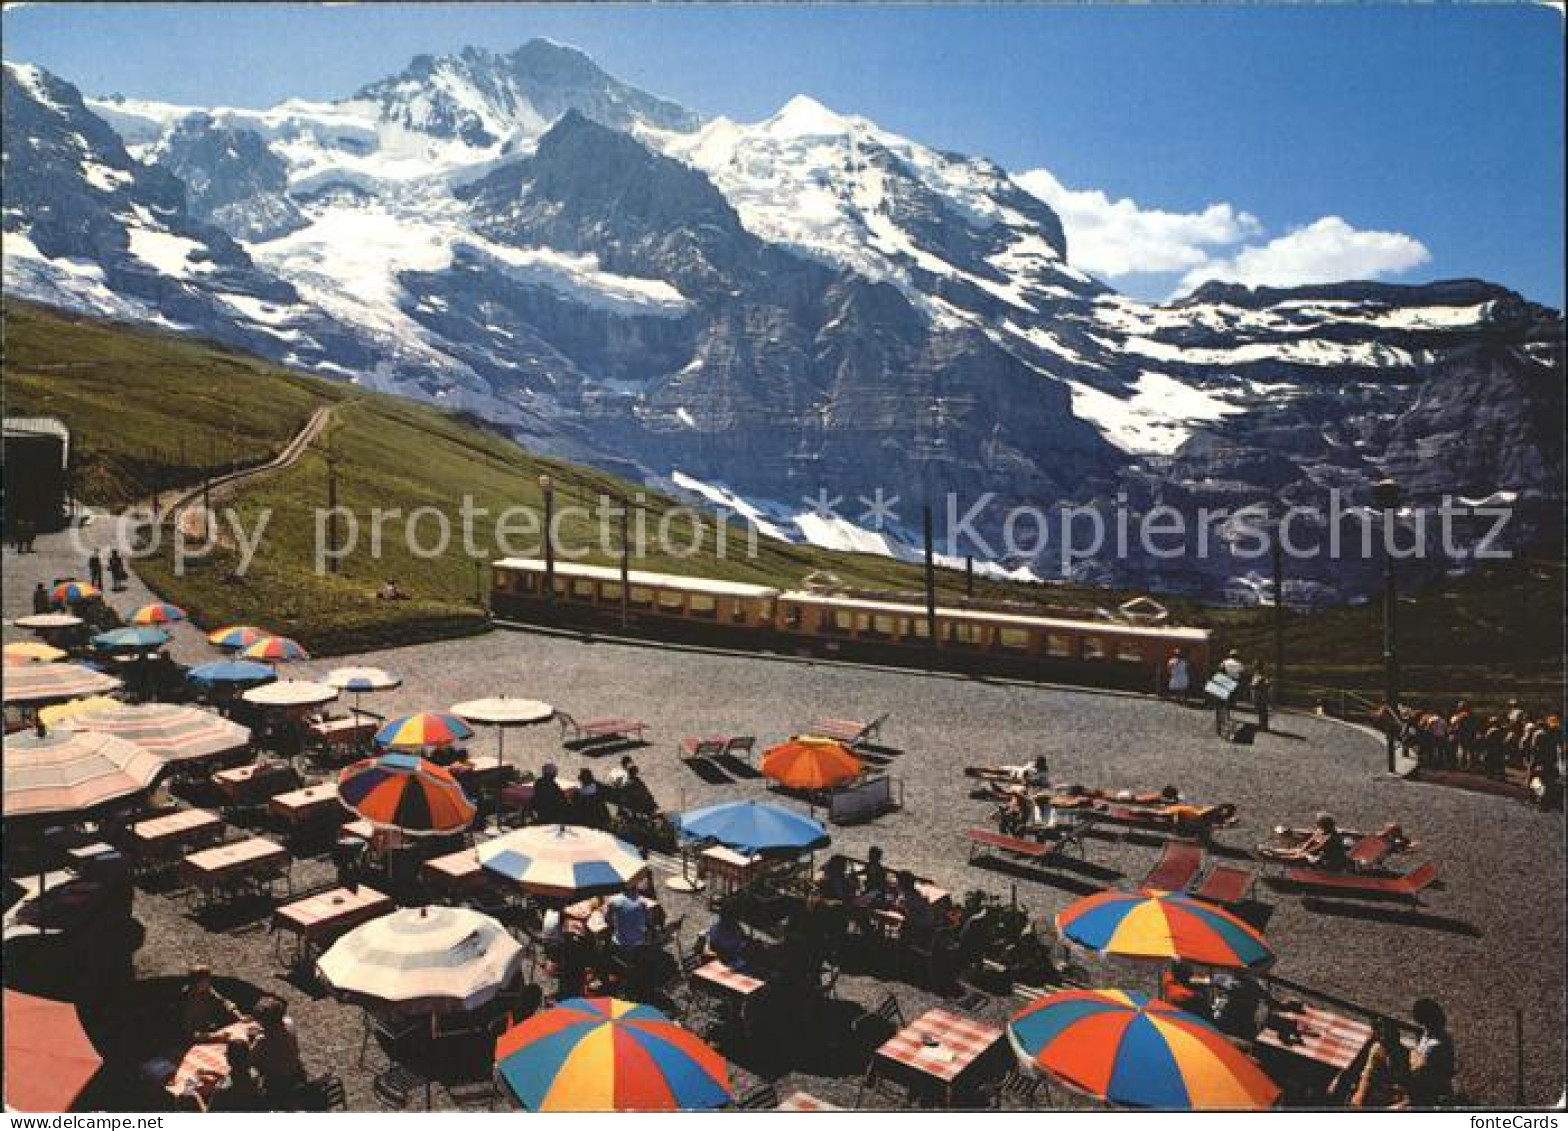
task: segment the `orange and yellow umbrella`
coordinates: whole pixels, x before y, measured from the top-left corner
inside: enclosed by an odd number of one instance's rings
[[[265,636],[239,651],[238,655],[244,659],[269,661],[274,663],[304,660],[309,658],[307,651],[299,644],[290,638],[278,636]]]
[[[1104,891],[1077,901],[1056,916],[1056,928],[1063,937],[1099,953],[1140,959],[1183,960],[1209,966],[1232,968],[1261,968],[1273,962],[1275,955],[1259,933],[1246,922],[1222,909],[1180,893],[1144,890],[1136,893]]]
[[[726,1059],[651,1006],[610,998],[570,999],[507,1030],[497,1039],[494,1058],[499,1075],[527,1111],[543,1112],[712,1110],[725,1106],[733,1096]]]
[[[828,739],[800,737],[765,751],[760,770],[767,777],[788,788],[806,790],[826,789],[853,780],[861,774],[864,768],[861,760],[842,744]]]
[[[161,602],[156,602],[138,608],[131,616],[130,624],[141,626],[147,626],[173,623],[187,618],[184,610],[172,604]]]
[[[1155,998],[1120,990],[1074,990],[1043,997],[1017,1013],[1008,1024],[1008,1037],[1020,1059],[1088,1095],[1125,1107],[1166,1110],[1262,1110],[1274,1105],[1281,1089],[1208,1021]]]
[[[359,761],[342,771],[337,788],[343,804],[376,826],[394,828],[411,835],[439,835],[465,830],[475,817],[475,806],[449,771],[412,754],[393,753]]]

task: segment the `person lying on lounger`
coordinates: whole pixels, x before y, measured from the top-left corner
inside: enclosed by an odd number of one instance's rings
[[[1289,862],[1303,862],[1316,867],[1333,870],[1346,868],[1349,862],[1344,837],[1332,815],[1325,812],[1318,814],[1313,829],[1307,837],[1294,844],[1268,844],[1258,847],[1258,853],[1271,859]]]

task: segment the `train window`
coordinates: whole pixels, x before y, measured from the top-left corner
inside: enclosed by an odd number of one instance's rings
[[[1121,662],[1132,663],[1142,663],[1144,659],[1142,650],[1136,641],[1128,640],[1118,640],[1116,647],[1116,659]]]
[[[553,587],[553,591],[557,598],[565,598],[568,594],[570,586],[567,578],[557,576],[554,580]]]
[[[718,610],[716,599],[710,595],[693,593],[687,596],[687,610],[690,616],[706,619],[716,619]]]
[[[963,646],[977,647],[984,644],[986,637],[986,626],[969,622],[959,621],[950,624],[947,629],[947,638],[950,642]]]
[[[620,582],[605,582],[600,585],[600,598],[605,601],[612,602],[617,602],[621,599],[622,589]]]
[[[1101,638],[1089,636],[1082,639],[1082,659],[1087,660],[1101,660],[1106,659],[1108,654],[1105,642]]]
[[[997,630],[997,646],[1003,649],[1020,651],[1029,649],[1031,638],[1030,633],[1027,629],[1002,627]]]
[[[1071,658],[1073,654],[1072,638],[1066,634],[1056,633],[1048,633],[1046,637],[1046,654],[1051,657],[1064,658]]]
[[[584,578],[572,580],[571,587],[571,595],[576,599],[592,601],[595,595],[595,584],[593,580]]]
[[[682,611],[684,604],[684,594],[679,591],[669,590],[660,590],[657,595],[657,603],[659,610],[665,612],[678,613]]]
[[[521,591],[527,593],[535,593],[539,591],[538,579],[535,575],[531,574],[512,575],[514,581],[519,582]]]
[[[737,597],[730,600],[730,620],[736,624],[747,624],[749,619],[749,612],[746,599]]]
[[[850,634],[853,630],[854,615],[847,610],[835,609],[822,621],[822,631],[834,634]]]
[[[629,593],[629,603],[633,606],[647,608],[653,604],[654,596],[653,590],[647,587],[633,585]]]
[[[803,616],[801,606],[792,604],[784,607],[784,626],[790,630],[799,630],[802,625]]]
[[[913,638],[923,640],[929,638],[929,627],[925,617],[911,618],[908,624],[907,635]]]

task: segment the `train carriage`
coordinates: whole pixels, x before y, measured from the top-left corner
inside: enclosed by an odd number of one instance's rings
[[[1197,672],[1208,670],[1211,633],[1199,628],[1131,624],[1035,614],[1019,610],[945,605],[936,610],[937,643],[933,648],[924,605],[880,596],[778,589],[769,586],[630,570],[623,581],[620,569],[569,562],[555,563],[552,593],[545,561],[531,558],[509,558],[493,563],[492,607],[500,619],[758,651],[821,656],[1146,691],[1158,691],[1165,662],[1175,649],[1183,649]]]

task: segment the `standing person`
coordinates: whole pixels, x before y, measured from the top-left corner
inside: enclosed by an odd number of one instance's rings
[[[52,609],[52,602],[48,591],[42,582],[37,582],[32,594],[32,609],[35,614],[46,614]]]
[[[122,591],[126,586],[128,571],[123,558],[120,553],[118,547],[113,547],[110,552],[108,560],[108,570],[115,591]]]
[[[87,563],[90,583],[101,591],[103,589],[104,567],[98,551],[95,547],[90,553]]]
[[[1241,661],[1238,650],[1230,649],[1219,667],[1220,672],[1233,680],[1239,685],[1244,684],[1246,673],[1245,664]]]
[[[1374,1037],[1357,1087],[1350,1100],[1352,1106],[1360,1108],[1389,1108],[1401,1104],[1406,1099],[1404,1088],[1409,1069],[1409,1055],[1401,1041],[1397,1024],[1388,1018],[1378,1018],[1373,1027]]]
[[[1437,1002],[1429,998],[1420,998],[1412,1005],[1412,1017],[1422,1029],[1410,1059],[1408,1090],[1411,1105],[1417,1107],[1432,1107],[1451,1101],[1453,1097],[1453,1082],[1458,1068],[1452,1036],[1448,1032],[1446,1014]]]
[[[1185,705],[1191,690],[1191,666],[1182,648],[1177,648],[1172,651],[1166,665],[1166,695]]]
[[[1272,687],[1270,678],[1266,669],[1259,666],[1252,680],[1251,692],[1260,730],[1268,731],[1270,723],[1271,697]]]

